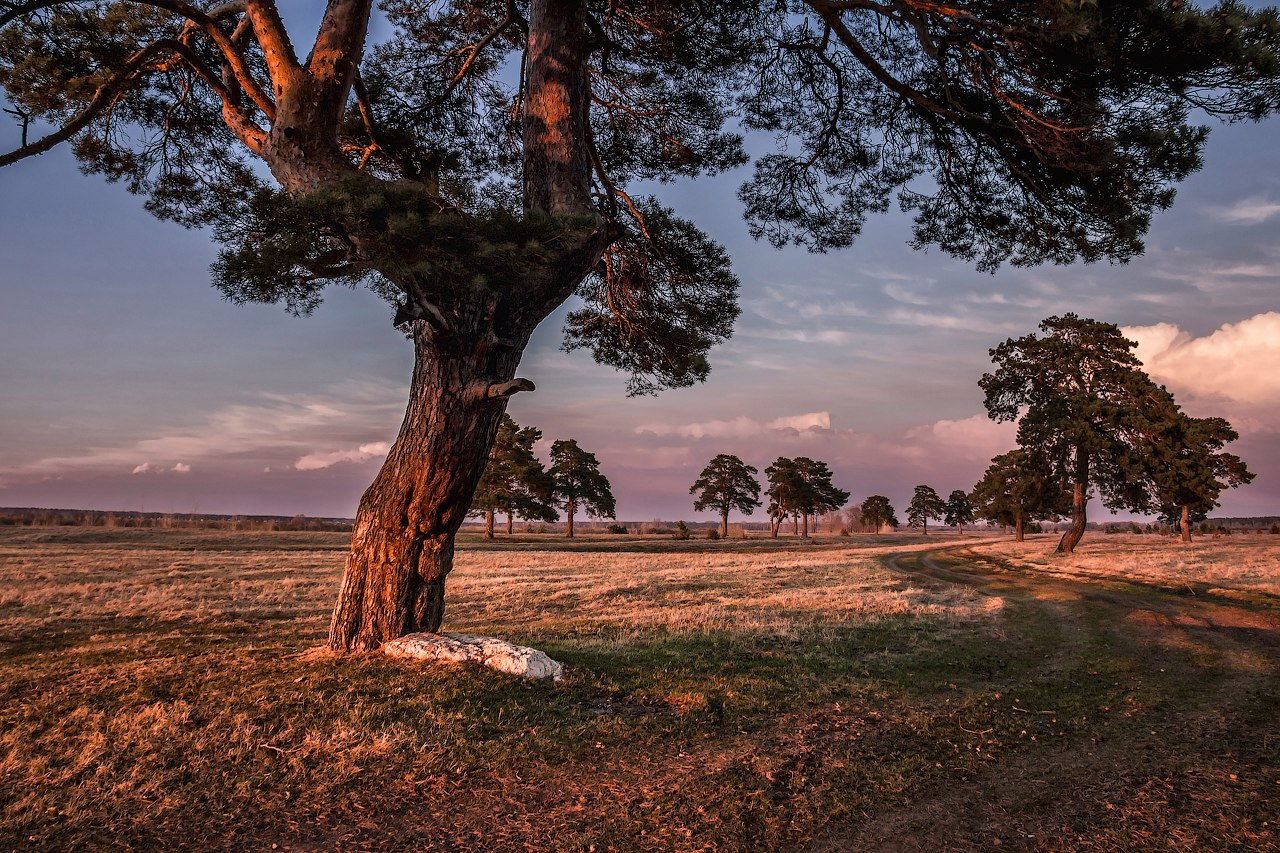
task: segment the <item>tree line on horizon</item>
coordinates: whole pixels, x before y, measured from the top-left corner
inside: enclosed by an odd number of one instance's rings
[[[1189,417],[1166,388],[1151,380],[1132,351],[1137,346],[1111,324],[1067,314],[1048,318],[1039,325],[1045,334],[1011,338],[989,352],[997,369],[979,379],[991,419],[1018,422],[1017,448],[996,456],[972,490],[952,490],[945,500],[931,485],[917,485],[906,510],[908,525],[927,534],[930,519],[961,530],[979,519],[1012,528],[1019,542],[1034,522],[1071,519],[1056,550],[1071,553],[1087,529],[1087,503],[1094,492],[1108,509],[1156,515],[1189,542],[1193,525],[1204,521],[1224,490],[1251,482],[1254,476],[1239,457],[1222,449],[1239,436],[1225,419]],[[504,415],[492,454],[473,499],[471,513],[486,517],[486,536],[493,537],[495,513],[505,511],[510,534],[515,515],[527,520],[556,521],[558,508],[567,512],[566,533],[572,538],[575,514],[580,510],[593,517],[615,518],[615,499],[596,457],[571,440],[553,442],[548,470],[532,451],[542,432]],[[773,538],[789,518],[795,535],[809,536],[811,518],[844,509],[851,493],[834,485],[828,463],[806,457],[779,457],[763,471],[768,481],[762,495],[758,469],[732,454],[722,453],[711,459],[690,488],[694,511],[715,511],[720,517],[719,536],[728,536],[730,512],[748,514],[765,505]],[[899,527],[895,508],[884,495],[871,495],[856,508],[860,523],[875,531]]]

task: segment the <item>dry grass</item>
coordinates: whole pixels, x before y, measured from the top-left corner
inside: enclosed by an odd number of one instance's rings
[[[620,642],[657,631],[688,635],[721,632],[796,637],[818,627],[896,618],[929,617],[966,620],[997,607],[999,603],[962,588],[926,589],[904,584],[880,564],[884,555],[928,547],[919,543],[907,547],[876,544],[857,548],[829,548],[818,553],[703,552],[666,554],[539,552],[472,551],[459,553],[450,589],[451,620],[483,632],[539,636],[609,634]]]
[[[1167,536],[1104,534],[1090,531],[1072,555],[1052,554],[1058,537],[1048,535],[1032,537],[1022,543],[1006,540],[987,544],[976,549],[1051,574],[1103,578],[1121,578],[1167,586],[1189,585],[1196,590],[1258,592],[1280,597],[1280,537],[1266,534],[1239,534],[1217,538],[1197,536],[1189,546]]]
[[[978,849],[993,841],[1055,849],[1109,848],[1123,830],[1090,782],[1125,767],[1104,793],[1126,815],[1164,785],[1201,798],[1196,821],[1173,807],[1147,809],[1148,833],[1177,832],[1179,850],[1275,841],[1277,745],[1257,735],[1272,728],[1280,699],[1274,663],[1251,646],[1224,648],[1202,638],[1148,646],[1150,627],[1081,608],[1066,629],[1064,604],[905,575],[883,564],[927,565],[913,554],[961,541],[913,536],[709,543],[598,537],[569,544],[549,537],[465,543],[450,583],[448,628],[503,636],[538,646],[570,666],[561,685],[533,684],[475,668],[430,668],[377,656],[337,657],[310,653],[324,634],[347,540],[340,534],[53,529],[0,532],[0,848],[137,848],[543,850],[866,849],[892,845]],[[1027,787],[1074,774],[1051,808],[1021,814],[1016,803]],[[993,804],[1017,812],[1007,825],[958,819]],[[1207,740],[1144,739],[1174,724]],[[977,536],[969,546],[1022,559],[1022,552]],[[1203,722],[1200,695],[1213,695],[1221,720]],[[1212,786],[1230,773],[1240,781],[1228,792]],[[1123,745],[1130,734],[1144,738],[1133,754]]]

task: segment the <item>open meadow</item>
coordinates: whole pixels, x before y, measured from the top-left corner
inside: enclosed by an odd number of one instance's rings
[[[1280,536],[1235,536],[1183,546],[1165,537],[1090,534],[1073,557],[1051,557],[1052,536],[1016,543],[987,534],[676,542],[667,537],[463,537],[449,588],[445,629],[498,636],[545,650],[569,669],[560,684],[524,681],[472,666],[427,666],[376,655],[340,657],[320,652],[348,538],[336,533],[61,528],[0,528],[0,848],[594,850],[1160,849],[1277,849],[1280,832]]]

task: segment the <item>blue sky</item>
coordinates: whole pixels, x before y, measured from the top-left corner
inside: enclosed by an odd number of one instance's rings
[[[1228,416],[1243,435],[1234,447],[1259,475],[1255,484],[1227,495],[1222,514],[1280,513],[1280,180],[1274,158],[1279,124],[1215,127],[1203,171],[1184,184],[1173,209],[1157,218],[1144,256],[1126,265],[1054,267],[981,274],[939,252],[912,252],[906,218],[894,213],[873,220],[853,249],[823,256],[751,242],[734,193],[745,172],[661,188],[661,198],[728,246],[742,281],[743,313],[732,341],[714,351],[710,382],[651,398],[626,398],[621,375],[593,364],[588,353],[559,353],[559,315],[538,330],[521,370],[539,389],[513,399],[512,417],[543,429],[546,440],[572,437],[599,456],[625,519],[694,517],[687,487],[715,453],[735,452],[761,469],[779,454],[825,458],[856,501],[879,492],[903,507],[917,482],[943,492],[972,486],[992,455],[1012,447],[1012,428],[986,421],[976,380],[990,365],[986,351],[1008,337],[1028,333],[1046,316],[1071,311],[1131,328],[1152,376],[1169,386],[1191,414]],[[121,188],[81,174],[62,149],[0,171],[0,292],[0,505],[350,516],[399,426],[411,363],[410,347],[391,326],[388,306],[370,293],[333,289],[314,317],[297,319],[272,306],[233,306],[211,288],[207,269],[216,249],[206,234],[155,221]],[[0,126],[0,144],[16,142],[16,129]]]

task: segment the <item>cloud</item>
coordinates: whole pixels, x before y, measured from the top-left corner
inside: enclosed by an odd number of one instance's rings
[[[346,457],[383,442],[377,441],[398,425],[403,406],[403,390],[381,382],[354,382],[335,387],[328,396],[263,394],[257,402],[228,405],[210,412],[186,413],[198,421],[197,425],[157,429],[153,435],[111,446],[93,446],[76,455],[47,457],[0,471],[5,476],[26,480],[73,472],[108,472],[126,467],[135,474],[191,473],[193,463],[215,459],[224,464],[234,458],[252,459],[258,471],[263,464],[286,466],[292,458],[318,468],[336,463],[317,464],[329,455],[337,461],[349,461]],[[139,464],[138,458],[151,460]]]
[[[162,465],[154,465],[148,461],[135,466],[130,473],[135,475],[142,474],[160,474],[171,473],[184,474],[188,473],[192,470],[190,465],[179,461],[170,468],[167,468]]]
[[[1280,406],[1280,312],[1266,312],[1233,324],[1225,324],[1209,335],[1197,338],[1175,325],[1167,323],[1122,329],[1126,336],[1138,342],[1137,355],[1150,375],[1178,394],[1187,394],[1194,398],[1224,399],[1257,406]]]
[[[659,424],[640,425],[634,429],[637,434],[649,434],[663,437],[672,436],[696,439],[711,438],[744,438],[763,435],[773,431],[786,431],[801,432],[811,430],[829,430],[831,426],[830,414],[824,411],[781,417],[765,422],[746,416],[723,420],[716,420],[679,425]]]
[[[956,420],[943,419],[929,425],[912,428],[905,432],[907,439],[925,453],[949,459],[987,460],[1014,447],[1016,435],[1016,424],[1011,422],[997,423],[981,413],[964,419]]]
[[[1257,224],[1267,221],[1280,213],[1280,203],[1275,202],[1258,196],[1254,196],[1239,201],[1232,205],[1211,208],[1213,215],[1222,221],[1246,224]]]
[[[358,463],[385,456],[390,448],[390,444],[384,441],[362,444],[358,448],[325,452],[313,452],[302,457],[293,465],[296,469],[302,471],[324,469],[340,463]]]

